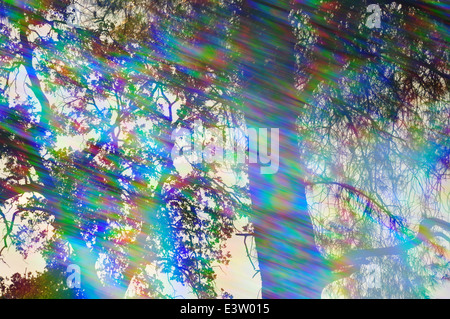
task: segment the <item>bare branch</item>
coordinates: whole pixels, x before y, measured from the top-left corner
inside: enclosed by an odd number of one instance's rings
[[[432,227],[437,226],[441,227],[446,231],[450,231],[450,223],[437,218],[426,218],[421,221],[417,235],[413,238],[403,243],[390,247],[368,249],[354,250],[334,261],[333,262],[336,267],[360,267],[361,265],[369,263],[368,258],[375,257],[379,257],[393,255],[399,255],[406,254],[407,251],[423,243],[429,244],[429,245],[438,250],[443,248],[431,242],[432,238],[439,236],[450,242],[450,238],[439,232],[432,232]]]

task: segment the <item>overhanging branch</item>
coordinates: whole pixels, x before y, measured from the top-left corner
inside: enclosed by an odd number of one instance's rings
[[[371,263],[367,258],[407,254],[406,253],[411,249],[423,243],[427,244],[440,253],[445,252],[445,248],[431,241],[436,237],[440,237],[450,243],[450,238],[441,232],[433,232],[432,229],[435,226],[439,226],[445,231],[450,232],[450,223],[437,218],[425,218],[420,223],[418,232],[415,237],[403,243],[390,247],[354,250],[336,260],[332,261],[335,267],[357,267],[355,272],[361,265]]]

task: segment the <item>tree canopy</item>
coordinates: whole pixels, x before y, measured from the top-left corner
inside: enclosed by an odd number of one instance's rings
[[[214,1],[33,0],[27,1],[0,1],[0,215],[2,222],[2,256],[12,247],[24,255],[38,251],[48,262],[44,273],[12,276],[9,284],[1,277],[0,292],[4,298],[111,298],[131,295],[153,298],[171,298],[167,285],[177,282],[184,285],[198,298],[231,297],[216,284],[217,268],[233,259],[226,242],[236,234],[255,241],[257,256],[248,250],[248,255],[262,281],[262,297],[293,298],[345,295],[356,298],[427,298],[434,287],[449,280],[450,203],[449,192],[450,135],[448,23],[446,4],[440,1],[377,1],[380,26],[366,24],[372,13],[369,1],[261,1],[239,0]],[[260,174],[261,163],[240,162],[233,157],[221,162],[197,153],[176,161],[171,153],[184,142],[173,134],[183,128],[193,132],[203,148],[219,152],[226,130],[232,128],[244,138],[249,129],[280,129],[279,171],[273,174]],[[67,265],[80,265],[83,285],[72,291],[65,286]],[[239,219],[246,218],[251,222],[242,228]],[[247,146],[232,145],[237,153]]]

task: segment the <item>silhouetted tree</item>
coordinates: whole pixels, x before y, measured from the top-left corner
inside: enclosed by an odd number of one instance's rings
[[[264,298],[318,298],[326,286],[344,277],[338,284],[348,290],[353,297],[426,297],[421,288],[448,277],[448,222],[441,196],[445,195],[449,158],[447,21],[443,3],[422,1],[379,2],[381,24],[378,29],[366,26],[368,2],[338,1],[133,1],[4,1],[0,3],[1,31],[1,149],[7,177],[1,179],[0,204],[15,208],[13,213],[0,212],[6,228],[3,243],[15,238],[19,248],[23,237],[15,235],[15,219],[19,214],[36,226],[23,232],[36,239],[40,222],[53,224],[55,236],[48,240],[51,249],[61,252],[48,258],[58,270],[74,262],[83,267],[85,298],[123,296],[133,282],[146,297],[166,297],[160,281],[145,269],[149,264],[170,275],[172,279],[189,285],[198,297],[216,297],[214,263],[230,259],[223,244],[233,233],[233,221],[241,212],[250,218],[255,238]],[[227,127],[280,128],[279,170],[274,174],[261,174],[260,163],[248,163],[248,183],[226,184],[218,172],[226,167],[236,174],[245,174],[244,164],[187,162],[187,173],[177,168],[171,153],[176,143],[171,134],[182,127],[193,130],[198,119],[208,128],[223,130]],[[370,265],[382,270],[381,290],[366,288]],[[81,136],[85,141],[79,149],[58,147],[61,143]],[[423,254],[432,254],[434,262],[428,271],[419,271]],[[25,193],[33,194],[26,204],[19,201]],[[13,96],[20,85],[26,87],[21,95]],[[398,290],[386,289],[396,281]]]

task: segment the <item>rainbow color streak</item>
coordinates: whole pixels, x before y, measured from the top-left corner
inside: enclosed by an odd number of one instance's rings
[[[25,258],[36,253],[46,261],[44,270],[6,277],[0,272],[0,295],[4,298],[229,298],[247,288],[245,283],[228,291],[219,269],[234,266],[250,281],[257,276],[261,292],[253,298],[431,298],[435,288],[447,284],[450,277],[450,203],[449,191],[450,135],[448,21],[449,5],[442,1],[381,1],[377,5],[379,26],[368,23],[375,11],[369,1],[284,1],[264,0],[184,1],[0,0],[0,173],[1,261],[15,250]],[[188,152],[179,145],[191,145],[216,155],[225,145],[231,156],[221,160],[201,160],[194,155],[173,157],[174,150]],[[244,238],[240,255],[234,256],[229,243]],[[268,165],[267,158],[278,168],[265,175],[261,167]],[[228,141],[231,128],[240,134],[237,143]],[[181,128],[191,133],[173,138]],[[257,131],[258,143],[247,137]],[[278,133],[264,138],[265,129]],[[205,130],[199,131],[195,123],[202,123]],[[68,269],[75,269],[70,283]]]

